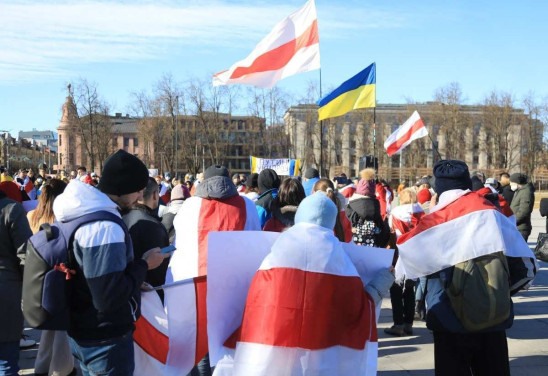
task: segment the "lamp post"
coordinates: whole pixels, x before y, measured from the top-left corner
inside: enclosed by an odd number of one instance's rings
[[[178,125],[179,105],[179,97],[177,94],[176,99],[176,109],[177,111],[175,115],[176,116],[175,131],[175,178],[177,178],[178,174],[178,131],[179,125]]]

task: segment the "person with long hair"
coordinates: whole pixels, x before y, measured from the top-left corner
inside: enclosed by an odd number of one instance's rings
[[[67,185],[65,182],[59,179],[51,179],[42,187],[37,206],[34,210],[28,212],[27,215],[31,229],[34,233],[38,232],[41,224],[47,223],[51,224],[56,220],[53,211],[53,203],[56,197],[63,192]]]
[[[41,334],[40,344],[38,350],[35,363],[35,375],[58,375],[63,376],[76,374],[76,370],[74,367],[74,359],[71,353],[68,337],[66,331],[56,331],[44,330]],[[37,207],[33,210],[28,212],[27,216],[32,232],[36,233],[40,230],[40,226],[45,223],[52,224],[55,220],[53,209],[54,200],[64,191],[67,185],[63,180],[57,179],[49,179],[43,186],[38,201]]]
[[[326,178],[321,178],[313,185],[313,192],[322,191],[330,199],[334,202],[338,209],[339,213],[336,219],[334,230],[336,238],[343,242],[350,242],[352,239],[352,225],[346,215],[344,206],[345,198],[336,191],[332,181]]]
[[[306,196],[303,186],[296,178],[286,178],[281,184],[278,190],[278,194],[272,203],[272,214],[271,218],[267,220],[263,229],[265,231],[280,232],[294,225],[294,217],[300,203]]]

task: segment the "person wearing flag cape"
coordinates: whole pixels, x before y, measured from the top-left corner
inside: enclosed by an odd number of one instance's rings
[[[295,217],[295,225],[282,233],[272,246],[271,250],[254,276],[248,293],[241,326],[225,343],[225,347],[235,350],[233,357],[224,359],[217,364],[214,375],[219,376],[254,375],[274,376],[281,375],[376,375],[377,349],[376,307],[387,293],[394,280],[393,272],[388,268],[379,270],[365,286],[349,256],[345,253],[333,230],[339,212],[337,206],[321,190],[304,199],[300,204]]]
[[[464,162],[456,160],[441,160],[434,165],[435,189],[439,201],[420,221],[416,227],[398,239],[399,259],[396,269],[396,280],[401,274],[408,278],[427,276],[426,295],[427,327],[433,331],[435,368],[435,375],[510,375],[506,330],[512,326],[514,316],[510,297],[531,282],[537,270],[533,254],[517,229],[515,223],[481,193],[471,192],[472,184],[468,167]],[[455,273],[469,279],[480,280],[468,269],[457,269],[457,266],[479,262],[479,258],[492,260],[501,267],[492,268],[490,263],[482,270],[500,284],[494,288],[489,279],[485,290],[463,289],[462,300],[472,297],[467,302],[472,309],[459,310],[452,289],[456,284],[454,277]],[[484,314],[484,306],[496,309],[503,306],[508,308],[503,315],[493,316],[491,310]],[[472,327],[469,320],[479,312],[483,327]],[[505,295],[497,292],[505,290]]]

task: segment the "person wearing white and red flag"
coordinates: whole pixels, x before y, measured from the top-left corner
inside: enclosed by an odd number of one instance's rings
[[[225,343],[225,347],[236,348],[233,359],[223,358],[216,366],[214,375],[269,375],[375,375],[378,349],[375,307],[386,293],[394,278],[389,269],[383,269],[364,287],[354,265],[343,249],[333,230],[338,213],[336,205],[322,192],[316,192],[301,202],[295,217],[295,225],[281,234],[253,278],[248,294],[241,327]]]
[[[175,216],[173,223],[175,230],[175,245],[177,249],[171,258],[166,279],[166,284],[194,277],[207,275],[207,252],[208,234],[212,231],[228,231],[261,230],[259,219],[255,205],[251,200],[238,194],[237,189],[231,180],[228,169],[224,166],[214,165],[205,170],[203,182],[197,186],[195,195],[185,200],[184,204]],[[199,364],[200,375],[206,375],[210,373],[208,358]],[[168,297],[166,305],[170,303]]]
[[[424,124],[424,123],[417,111],[414,111],[410,118],[388,137],[384,144],[388,156],[391,156],[399,152],[407,146],[413,141],[428,135],[428,131]]]
[[[319,38],[316,12],[314,0],[309,0],[303,7],[278,23],[273,29],[255,48],[246,58],[233,64],[229,69],[215,74],[213,80],[213,86],[232,84],[247,84],[262,87],[273,87],[277,81],[296,74],[315,70],[320,68]]]
[[[441,160],[434,166],[435,188],[439,201],[419,222],[415,228],[398,238],[399,260],[396,269],[397,275],[403,272],[407,278],[427,277],[426,297],[427,327],[433,331],[435,367],[436,375],[509,375],[508,349],[505,330],[513,324],[513,313],[510,294],[515,294],[534,278],[536,266],[533,254],[513,223],[494,205],[481,194],[471,192],[472,184],[468,168],[464,162],[456,160]],[[485,294],[495,294],[468,301],[470,307],[477,307],[477,311],[484,312],[483,307],[492,307],[492,303],[509,307],[506,313],[495,318],[490,311],[482,319],[485,326],[474,328],[466,323],[476,312],[461,316],[454,310],[455,302],[450,289],[456,283],[452,276],[457,272],[456,265],[471,260],[479,260],[480,256],[485,260],[499,260],[497,264],[507,266],[489,269],[492,277],[509,286],[496,285],[507,292],[507,297],[498,296],[496,291],[486,290]],[[493,297],[506,300],[492,302]],[[471,294],[475,294],[475,290],[464,290]],[[471,295],[464,294],[464,299]],[[496,256],[502,254],[507,257]]]
[[[394,325],[384,330],[387,334],[398,336],[413,335],[413,324],[415,312],[415,279],[405,279],[397,280],[390,289],[390,294],[392,309],[392,314]],[[403,234],[408,232],[417,225],[420,219],[424,216],[424,212],[420,204],[417,203],[417,194],[413,188],[405,188],[399,194],[400,205],[393,208],[389,217],[389,226],[397,238]]]

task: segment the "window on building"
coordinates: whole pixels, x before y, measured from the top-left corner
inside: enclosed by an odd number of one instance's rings
[[[61,146],[62,144],[62,136],[63,135],[59,134],[58,142],[58,146]]]
[[[124,137],[124,141],[123,139],[124,145],[123,143],[124,147],[129,147],[129,137]]]
[[[117,142],[117,138],[115,137],[113,137],[112,140],[112,146],[115,150],[116,149],[118,144]]]
[[[139,145],[138,138],[136,137],[132,139],[134,140],[133,141],[134,147],[138,147]]]

